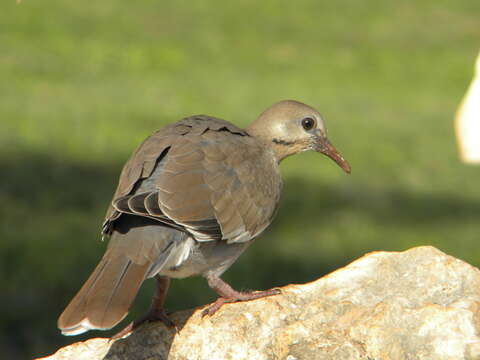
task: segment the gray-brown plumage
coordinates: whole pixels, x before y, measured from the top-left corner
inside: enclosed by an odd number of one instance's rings
[[[98,266],[58,319],[58,325],[63,334],[74,335],[93,329],[110,329],[126,316],[143,280],[153,277],[157,279],[157,289],[150,311],[143,320],[158,319],[169,322],[163,311],[163,304],[170,278],[181,278],[201,274],[221,297],[204,311],[211,316],[223,303],[251,299],[276,294],[277,290],[247,293],[235,291],[219,277],[272,221],[279,201],[282,183],[278,165],[284,157],[308,150],[314,150],[325,154],[339,164],[346,172],[350,171],[348,164],[327,140],[323,120],[318,112],[305,104],[290,100],[276,103],[263,113],[250,126],[243,130],[226,121],[203,115],[189,117],[165,127],[146,139],[133,154],[124,167],[103,227],[104,236],[110,237],[109,246]],[[137,325],[142,321],[131,324],[130,329]]]

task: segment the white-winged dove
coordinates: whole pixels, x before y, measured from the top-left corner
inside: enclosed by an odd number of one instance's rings
[[[266,110],[249,126],[243,130],[226,121],[205,115],[192,116],[164,127],[146,139],[133,154],[124,167],[103,227],[103,234],[110,238],[108,247],[99,264],[59,318],[58,325],[64,335],[76,335],[92,329],[110,329],[125,318],[143,280],[154,277],[156,281],[156,289],[151,308],[145,317],[129,325],[122,334],[146,320],[160,320],[172,325],[162,309],[170,279],[201,275],[207,279],[209,285],[220,297],[204,311],[204,315],[213,315],[224,303],[254,299],[279,293],[277,289],[253,292],[237,292],[219,277],[249,245],[271,223],[276,211],[282,187],[279,162],[287,156],[309,150],[320,152],[331,158],[346,172],[350,173],[350,167],[328,140],[323,120],[316,110],[297,101],[287,100],[275,104]]]

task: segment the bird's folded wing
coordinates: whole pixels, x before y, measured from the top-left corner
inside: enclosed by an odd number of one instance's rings
[[[117,191],[112,202],[113,206],[107,214],[107,222],[112,221],[122,213],[128,213],[153,218],[169,225],[189,232],[199,241],[206,241],[222,239],[232,242],[242,242],[251,240],[269,225],[274,214],[279,198],[281,183],[277,165],[271,155],[248,134],[225,121],[205,116],[195,116],[171,125],[161,130],[147,139],[136,151],[123,169]]]

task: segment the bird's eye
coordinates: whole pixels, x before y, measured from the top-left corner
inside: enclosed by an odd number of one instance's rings
[[[301,123],[304,130],[308,131],[314,128],[316,123],[314,119],[310,117],[305,117],[307,118],[302,119]]]

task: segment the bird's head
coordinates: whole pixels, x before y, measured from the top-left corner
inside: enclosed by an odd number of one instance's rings
[[[350,166],[330,142],[326,135],[326,129],[322,118],[318,111],[307,105],[293,100],[284,100],[273,105],[267,109],[246,129],[249,134],[258,138],[264,142],[270,144],[278,161],[280,161],[288,156],[296,154],[304,151],[313,150],[321,153],[329,157],[339,165],[345,172],[350,173]]]

